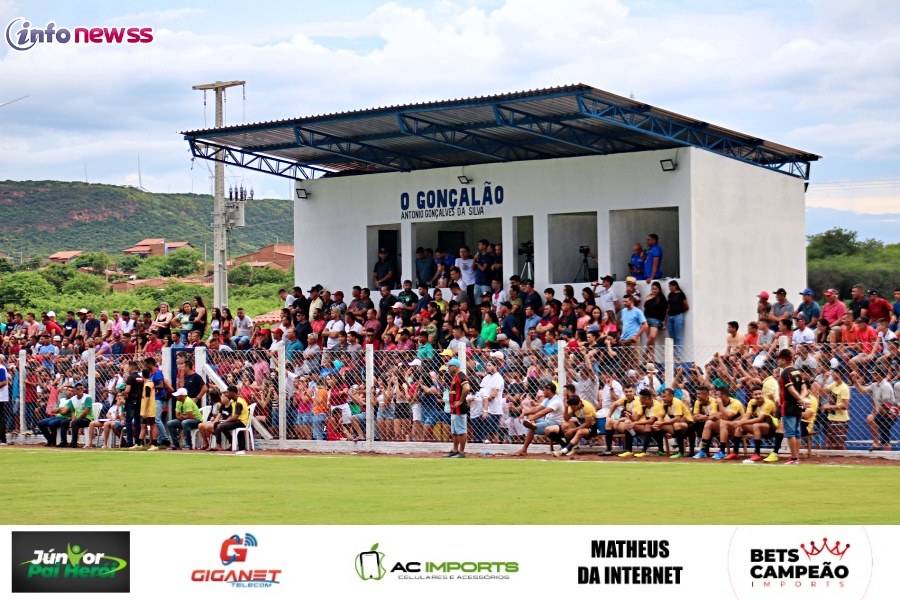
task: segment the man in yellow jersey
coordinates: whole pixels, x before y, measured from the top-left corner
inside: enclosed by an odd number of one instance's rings
[[[828,412],[828,426],[826,430],[826,448],[844,450],[850,418],[848,409],[851,395],[849,387],[844,380],[843,374],[840,369],[832,369],[831,374],[833,382],[825,388],[833,397],[834,401],[822,405],[823,411]]]
[[[596,410],[593,404],[587,400],[582,399],[576,394],[572,394],[567,398],[563,424],[564,428],[563,435],[568,439],[568,443],[562,448],[554,452],[555,456],[573,455],[577,453],[578,445],[582,439],[589,439],[597,434]]]
[[[684,457],[684,438],[690,426],[693,422],[691,411],[683,402],[675,397],[674,389],[666,388],[662,392],[662,402],[665,412],[664,417],[653,424],[652,428],[663,436],[667,434],[671,435],[676,439],[678,446],[678,451],[669,458],[678,459]]]
[[[686,433],[689,443],[689,455],[693,456],[695,452],[695,439],[702,439],[702,435],[706,424],[710,419],[712,414],[716,412],[716,402],[710,398],[710,390],[708,386],[704,385],[700,385],[696,390],[696,398],[694,402],[692,413],[692,422],[689,426]]]
[[[631,427],[636,433],[643,436],[642,448],[640,452],[633,455],[636,459],[646,457],[651,439],[655,440],[659,450],[654,456],[664,456],[663,444],[664,434],[653,429],[653,425],[664,417],[665,410],[661,402],[652,398],[652,393],[648,388],[640,391],[640,403],[634,407],[632,416]]]
[[[720,408],[720,413],[724,416],[719,421],[719,440],[720,444],[718,453],[711,458],[715,460],[733,460],[738,459],[741,439],[736,433],[739,422],[745,412],[743,404],[736,398],[729,396],[727,388],[719,388],[717,402]],[[732,451],[726,454],[729,438],[732,438]]]
[[[716,398],[710,402],[710,413],[702,431],[701,442],[701,448],[692,458],[697,459],[708,458],[711,441],[714,435],[721,434],[721,421],[732,421],[743,414],[743,405],[736,399],[729,396],[730,389],[726,384],[716,388]],[[719,461],[725,457],[724,447],[720,447],[719,452],[715,455]]]
[[[615,433],[622,433],[625,437],[625,444],[626,452],[631,452],[633,441],[633,435],[631,432],[630,427],[626,427],[626,422],[630,420],[633,406],[640,403],[635,397],[634,385],[628,384],[623,389],[623,396],[610,406],[608,415],[605,425],[606,451],[601,454],[603,456],[613,456],[612,446]]]
[[[779,420],[775,416],[776,407],[775,402],[765,396],[762,387],[755,387],[752,391],[752,397],[747,406],[745,414],[738,422],[735,434],[739,440],[744,434],[752,434],[754,439],[754,454],[743,462],[747,465],[763,460],[761,453],[761,446],[763,438],[769,438],[775,435]]]
[[[817,396],[813,395],[813,381],[807,377],[804,382],[807,389],[810,390],[805,399],[809,402],[804,408],[801,418],[801,433],[802,437],[808,437],[814,429],[815,424],[819,407],[819,400]]]
[[[221,435],[242,427],[247,427],[249,420],[249,409],[245,400],[239,396],[237,387],[232,385],[228,387],[223,397],[223,401],[229,403],[231,408],[231,414],[227,419],[217,422],[214,428],[216,442],[221,448]],[[245,436],[241,435],[238,440],[239,450],[243,451],[246,450]]]

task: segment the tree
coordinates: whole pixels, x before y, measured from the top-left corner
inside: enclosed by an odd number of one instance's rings
[[[93,259],[91,262],[90,266],[96,275],[103,275],[111,263],[110,257],[104,252],[101,252],[94,255]]]
[[[857,240],[857,232],[836,227],[825,232],[807,236],[807,260],[814,260],[837,256],[850,256],[861,252],[878,250],[883,248],[883,243],[872,238],[862,241]]]
[[[10,259],[6,258],[0,258],[0,274],[4,273],[8,273],[15,272],[16,268],[14,264]]]
[[[99,276],[82,273],[77,273],[74,277],[63,284],[62,289],[62,293],[66,295],[73,295],[77,294],[86,295],[101,295],[104,291],[106,284],[105,280]]]
[[[146,259],[142,260],[140,264],[135,270],[134,274],[139,279],[149,279],[167,275],[162,271],[167,267],[165,258],[160,256],[151,256]]]
[[[65,264],[51,263],[44,269],[39,272],[43,278],[55,287],[57,291],[62,291],[63,285],[75,276],[77,272],[75,267],[70,264]]]
[[[42,256],[38,255],[26,261],[19,265],[18,270],[21,271],[34,271],[41,268],[43,264],[43,260]]]
[[[202,255],[199,250],[189,247],[183,247],[169,253],[165,259],[166,265],[173,275],[183,277],[191,274],[197,271],[201,268]]]
[[[138,255],[124,255],[118,262],[118,266],[119,270],[125,273],[133,274],[142,261]]]
[[[250,286],[253,276],[253,268],[246,264],[242,264],[228,271],[228,275],[229,283],[240,286]]]
[[[20,304],[24,302],[52,298],[56,293],[54,286],[47,282],[38,272],[22,271],[5,275],[0,283],[0,302]]]

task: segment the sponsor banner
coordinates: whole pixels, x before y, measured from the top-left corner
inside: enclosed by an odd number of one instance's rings
[[[744,600],[853,600],[900,597],[895,578],[899,526],[602,526],[148,526],[61,530],[57,527],[0,527],[0,559],[10,567],[0,574],[0,595],[44,592],[48,598],[77,593],[119,593],[133,598],[186,597],[194,599],[232,597],[354,597],[428,600],[550,596],[615,597],[638,599],[717,597]]]

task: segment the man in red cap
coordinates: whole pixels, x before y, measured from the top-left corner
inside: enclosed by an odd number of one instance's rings
[[[767,316],[771,310],[771,304],[769,301],[770,294],[766,291],[762,291],[757,297],[758,298],[757,313],[758,321],[768,317]]]

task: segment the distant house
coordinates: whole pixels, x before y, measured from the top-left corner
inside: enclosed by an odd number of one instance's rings
[[[177,281],[183,283],[193,284],[207,286],[212,284],[207,283],[200,278],[170,278],[160,277],[151,279],[134,279],[126,281],[113,283],[109,287],[115,292],[127,292],[142,287],[150,286],[160,288],[164,288],[172,281]]]
[[[253,253],[236,257],[229,262],[228,268],[233,268],[242,264],[247,264],[254,268],[258,268],[269,267],[278,268],[286,272],[290,270],[294,260],[294,246],[291,244],[274,244],[261,248]]]
[[[84,252],[80,251],[62,251],[54,254],[50,256],[48,260],[52,263],[63,264],[68,264],[78,257]]]
[[[149,238],[140,241],[133,247],[123,250],[123,254],[139,256],[141,258],[146,258],[149,256],[165,256],[170,252],[185,247],[194,247],[188,242],[168,242],[163,238]]]

